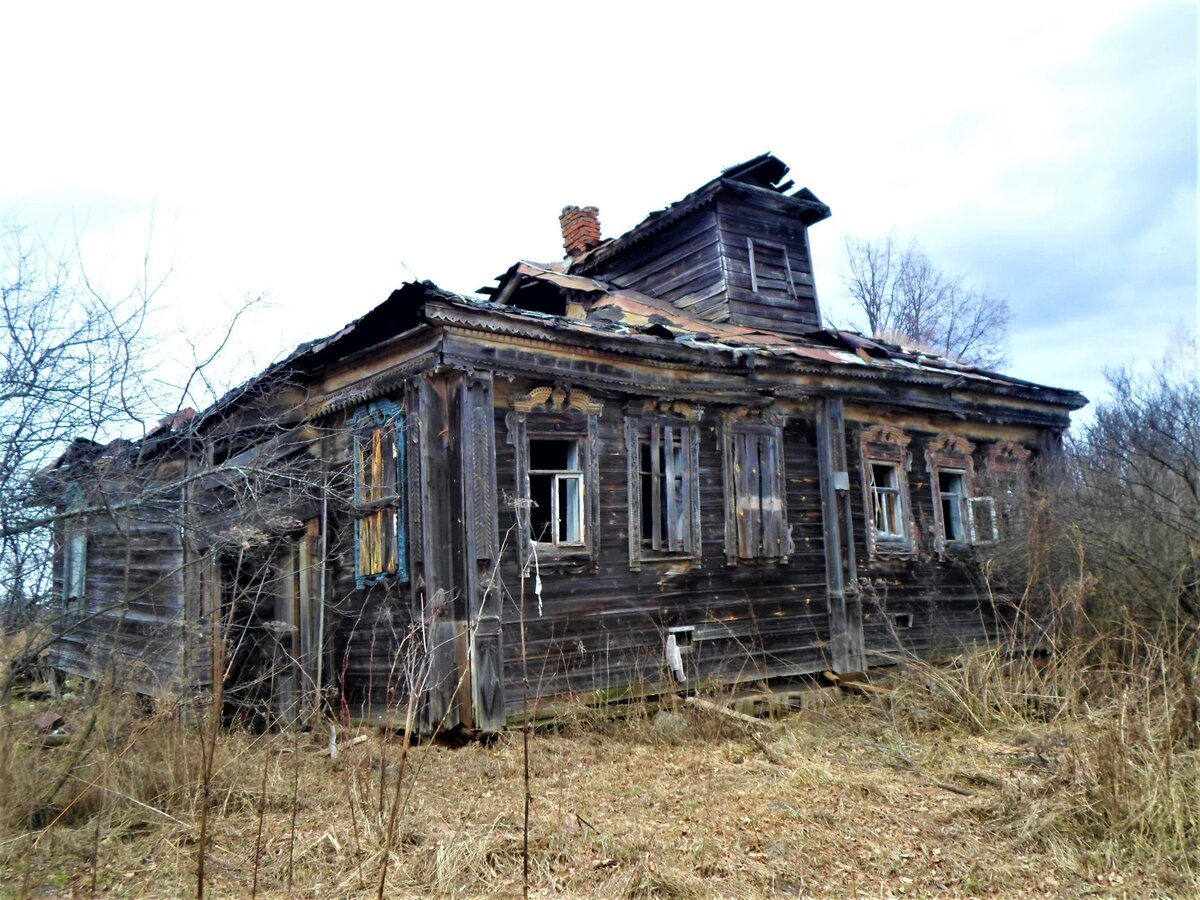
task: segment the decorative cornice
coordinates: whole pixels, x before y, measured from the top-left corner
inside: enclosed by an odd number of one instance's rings
[[[964,437],[947,432],[943,432],[931,441],[926,449],[928,453],[940,456],[960,456],[970,459],[976,446]]]
[[[624,409],[627,416],[663,416],[683,419],[687,421],[696,422],[702,418],[704,409],[689,402],[674,400],[645,400],[627,403]]]
[[[877,444],[893,444],[905,449],[911,441],[911,437],[898,428],[888,425],[878,425],[864,431],[861,437],[862,444],[872,443]]]
[[[988,453],[987,462],[989,471],[1008,473],[1019,471],[1027,465],[1032,455],[1031,451],[1022,445],[1012,441],[1001,441],[994,444]]]
[[[589,415],[599,415],[603,408],[603,403],[594,399],[587,392],[560,385],[536,387],[525,394],[511,398],[510,405],[515,411],[527,413],[537,411],[577,411]]]

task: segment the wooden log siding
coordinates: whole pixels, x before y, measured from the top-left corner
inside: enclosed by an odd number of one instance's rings
[[[803,223],[752,198],[740,197],[721,197],[717,207],[717,225],[721,238],[721,249],[729,311],[734,323],[791,333],[805,333],[821,327],[806,231]]]
[[[856,543],[863,608],[863,620],[867,665],[886,665],[911,656],[930,658],[949,655],[997,637],[1007,625],[1013,606],[1001,593],[988,590],[973,550],[967,548],[939,557],[935,549],[935,510],[930,475],[925,463],[927,450],[940,430],[931,422],[928,433],[905,429],[912,466],[907,474],[914,529],[914,550],[906,555],[871,554],[866,537],[870,527],[868,506],[862,489],[851,491],[851,510],[857,524]],[[864,485],[861,454],[850,453],[851,486]],[[850,429],[850,443],[853,447],[869,428],[864,424]]]
[[[121,685],[128,689],[157,694],[194,683],[187,649],[198,640],[198,629],[183,617],[183,560],[178,505],[168,500],[117,511],[111,515],[95,514],[88,516],[84,597],[62,606],[61,636],[55,648],[56,664],[66,672],[90,678],[100,678],[111,665]],[[56,595],[62,604],[62,572],[55,574]]]
[[[710,295],[724,286],[724,275],[714,206],[709,205],[665,229],[655,240],[645,240],[605,264],[603,277],[619,287],[634,290],[674,302],[685,308],[694,304],[687,302]],[[695,308],[693,312],[709,317],[703,309]]]
[[[521,714],[523,679],[529,678],[531,708],[570,696],[608,697],[674,683],[664,670],[664,646],[669,627],[694,627],[693,645],[684,662],[692,684],[709,677],[733,681],[816,672],[827,666],[828,617],[825,607],[824,558],[815,438],[811,420],[793,419],[782,430],[787,518],[796,548],[785,563],[766,567],[726,566],[723,442],[717,417],[698,423],[699,511],[701,535],[699,564],[681,568],[677,561],[645,562],[639,570],[629,569],[628,459],[621,399],[605,400],[593,448],[598,466],[601,540],[594,574],[552,568],[526,572],[522,607],[522,566],[511,544],[501,557],[500,572],[506,593],[504,609],[506,708],[510,717]],[[511,443],[497,442],[497,476],[499,493],[516,496],[516,460]],[[508,393],[524,394],[528,385],[497,383],[497,428],[504,428]],[[500,532],[516,527],[516,509],[511,503],[501,508]]]

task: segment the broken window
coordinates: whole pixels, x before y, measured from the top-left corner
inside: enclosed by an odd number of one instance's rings
[[[934,532],[935,544],[939,550],[947,547],[996,541],[997,531],[994,499],[989,496],[975,496],[974,445],[961,436],[943,434],[931,441],[926,453],[934,502]]]
[[[62,548],[62,559],[63,571],[62,582],[63,600],[68,603],[82,599],[85,595],[87,559],[87,533],[81,526],[74,526],[67,531]]]
[[[726,498],[729,520],[726,533],[727,555],[731,561],[738,559],[786,559],[793,547],[786,518],[781,429],[767,424],[736,422],[727,427],[726,466]]]
[[[599,473],[595,450],[602,404],[584,392],[564,386],[541,386],[509,399],[513,409],[507,418],[508,442],[514,447],[516,494],[515,512],[520,535],[519,552],[523,565],[536,554],[540,565],[557,564],[574,568],[588,563],[594,569],[598,559],[599,523]]]
[[[911,437],[893,426],[879,425],[864,430],[860,436],[862,482],[866,523],[865,534],[869,554],[911,554],[916,548],[908,486],[909,454],[907,449]]]
[[[874,532],[877,542],[903,542],[908,540],[907,519],[904,513],[904,506],[902,492],[902,472],[899,463],[871,461],[869,465],[870,489],[870,497],[873,514]]]
[[[584,512],[585,484],[581,439],[551,439],[530,437],[528,444],[529,480],[529,498],[532,502],[529,513],[531,539],[536,542],[549,544],[557,547],[584,547],[586,529]]]
[[[937,474],[938,494],[941,511],[942,536],[945,540],[959,542],[967,540],[966,494],[963,471],[939,470]]]
[[[383,579],[408,580],[404,475],[404,420],[400,407],[393,403],[379,402],[362,407],[352,419],[354,439],[356,581],[359,588]]]
[[[636,566],[638,560],[659,557],[699,557],[699,512],[697,460],[698,430],[696,424],[681,420],[655,419],[627,419],[627,449],[630,461],[630,538],[631,562]]]

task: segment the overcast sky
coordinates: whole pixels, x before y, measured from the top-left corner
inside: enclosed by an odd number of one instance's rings
[[[521,258],[550,261],[563,255],[556,216],[564,204],[598,205],[605,234],[615,236],[735,163],[770,149],[834,211],[810,232],[819,294],[825,313],[842,322],[849,316],[842,287],[844,236],[918,238],[934,261],[1011,301],[1013,374],[1102,397],[1104,367],[1148,364],[1197,319],[1197,13],[1193,3],[786,5],[596,4],[399,5],[6,3],[0,9],[5,135],[0,144],[0,216],[38,235],[78,236],[90,271],[113,291],[124,285],[149,247],[154,268],[172,272],[161,294],[160,330],[212,328],[246,297],[265,293],[270,301],[240,334],[241,365],[264,365],[299,342],[331,331],[381,301],[405,279],[423,278],[470,293]]]

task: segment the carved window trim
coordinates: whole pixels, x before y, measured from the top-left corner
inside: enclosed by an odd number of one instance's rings
[[[599,418],[604,405],[585,392],[560,385],[538,387],[510,399],[511,410],[507,417],[507,442],[514,447],[518,552],[522,567],[536,558],[538,567],[588,565],[593,572],[598,569],[600,541],[599,468],[598,451]],[[577,543],[557,544],[552,541],[534,541],[531,522],[530,439],[576,440],[579,444],[583,540]]]
[[[627,458],[628,526],[630,569],[639,570],[643,562],[686,561],[698,566],[702,559],[699,489],[699,410],[684,403],[647,403],[626,408],[625,429]],[[668,522],[665,534],[667,546],[648,546],[643,534],[643,502],[651,501],[657,523],[672,512],[683,527],[672,531]],[[644,498],[642,462],[644,445],[649,448],[648,458],[652,467],[651,479],[679,478],[681,485],[679,495],[668,489],[661,500],[655,495]],[[674,454],[665,453],[662,448],[668,441],[673,447],[677,440],[680,449],[679,461],[683,471],[676,476]]]
[[[356,587],[362,589],[372,584],[409,581],[407,514],[408,508],[406,418],[400,405],[391,401],[377,400],[359,407],[348,422],[353,436],[353,459],[354,567]],[[369,451],[373,458],[369,469],[364,459]],[[378,550],[365,546],[378,540]]]
[[[1023,524],[1023,501],[1029,486],[1030,465],[1033,454],[1031,450],[1019,443],[1011,441],[998,441],[989,448],[986,458],[985,476],[994,497],[998,517],[1005,522],[1006,534],[1015,527],[1019,529]]]
[[[911,455],[908,448],[912,438],[899,429],[888,425],[878,425],[862,430],[859,440],[861,480],[864,511],[864,532],[868,555],[872,557],[909,557],[916,553],[916,533],[908,477],[911,467]],[[887,466],[895,472],[896,484],[887,488],[890,493],[893,489],[899,506],[898,523],[902,531],[893,536],[880,535],[877,528],[877,497],[880,492],[876,483],[874,465]]]
[[[743,411],[724,416],[721,424],[725,513],[725,547],[727,563],[733,565],[750,563],[785,564],[795,549],[787,513],[783,432],[784,418],[770,413],[752,416]],[[751,469],[746,471],[744,460],[749,462]]]

